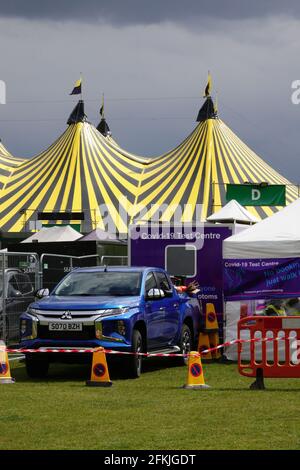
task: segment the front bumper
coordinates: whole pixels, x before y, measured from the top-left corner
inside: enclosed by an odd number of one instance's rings
[[[59,340],[51,339],[53,340],[36,338],[32,340],[25,340],[20,343],[20,348],[25,349],[54,348],[53,349],[61,348],[68,349],[82,349],[86,348],[88,349],[102,347],[109,350],[112,349],[112,350],[129,352],[131,349],[131,344],[127,343],[113,341],[92,339],[94,340]]]
[[[112,350],[125,352],[129,352],[131,349],[131,345],[122,343],[123,344],[117,344],[113,342],[95,340],[83,341],[79,341],[71,340],[73,341],[43,340],[37,338],[33,340],[22,341],[19,346],[23,349],[38,349],[42,348],[53,349],[89,349],[102,347],[108,350]],[[37,356],[42,359],[42,358],[50,363],[81,364],[91,364],[92,353],[88,352],[45,352],[39,353],[25,353],[26,356],[33,358]],[[110,359],[117,360],[122,356],[113,355],[107,355]]]

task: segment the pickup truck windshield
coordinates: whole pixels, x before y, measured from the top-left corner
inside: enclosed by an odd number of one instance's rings
[[[135,296],[140,294],[141,277],[141,273],[137,272],[73,272],[65,278],[61,284],[57,287],[53,293],[53,295],[60,296]]]

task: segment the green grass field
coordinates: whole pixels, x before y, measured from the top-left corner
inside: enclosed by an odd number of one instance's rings
[[[266,379],[267,391],[249,391],[250,379],[239,376],[236,364],[204,364],[206,382],[212,386],[210,390],[185,390],[180,388],[186,381],[186,368],[173,366],[172,359],[152,359],[145,362],[145,370],[141,378],[136,380],[121,379],[114,370],[112,375],[113,385],[110,389],[85,387],[85,379],[89,377],[89,367],[83,366],[51,365],[48,380],[33,381],[27,378],[23,363],[12,362],[12,376],[18,381],[12,385],[0,385],[0,449],[109,449],[113,450],[138,449],[158,450],[163,449],[187,450],[198,449],[300,449],[300,417],[299,410],[300,380]]]

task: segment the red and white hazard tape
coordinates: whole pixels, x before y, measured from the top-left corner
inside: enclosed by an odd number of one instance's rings
[[[57,349],[51,348],[28,349],[24,348],[13,348],[15,349],[9,348],[4,349],[9,353],[22,353],[20,354],[29,353],[91,353],[95,352],[98,348],[87,349],[69,348],[61,348]]]
[[[224,343],[215,347],[204,350],[199,353],[193,351],[192,353],[193,356],[199,356],[206,355],[207,353],[215,351],[225,347],[240,343],[240,344],[244,343],[257,342],[266,342],[282,340],[285,338],[281,337],[278,337],[276,338],[255,338],[247,340],[238,339],[227,342]],[[139,355],[149,357],[186,357],[192,354],[188,354],[176,353],[141,353],[127,352],[123,352],[112,350],[105,350],[104,352],[108,354],[135,355]]]
[[[64,348],[56,349],[50,348],[30,349],[26,349],[22,348],[18,349],[4,348],[9,353],[19,353],[23,354],[28,353],[93,353],[100,348],[85,349],[74,348],[62,349]],[[207,353],[215,351],[225,347],[231,346],[235,344],[242,344],[254,342],[267,342],[283,340],[286,338],[282,337],[277,337],[275,338],[255,338],[246,340],[238,339],[227,342],[224,343],[215,347],[204,350],[199,353],[193,352],[193,356],[205,356]],[[186,357],[191,354],[173,353],[142,353],[119,351],[107,349],[102,350],[107,354],[118,355],[136,355],[148,357]]]

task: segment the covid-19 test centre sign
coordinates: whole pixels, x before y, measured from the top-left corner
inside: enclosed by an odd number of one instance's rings
[[[202,224],[203,225],[177,226],[157,226],[153,231],[153,226],[143,225],[130,227],[128,246],[129,263],[133,266],[149,266],[164,268],[172,276],[178,276],[184,278],[186,283],[196,279],[201,287],[198,296],[205,308],[206,303],[213,303],[218,316],[219,323],[222,324],[223,316],[223,273],[222,246],[223,240],[232,235],[236,227],[230,224],[226,225]]]
[[[279,259],[224,259],[224,292],[226,300],[234,301],[238,300],[266,298],[296,297],[300,297],[300,258],[283,258]]]

